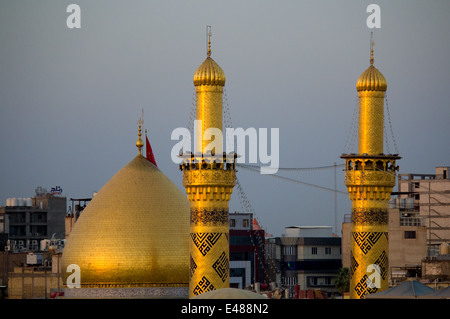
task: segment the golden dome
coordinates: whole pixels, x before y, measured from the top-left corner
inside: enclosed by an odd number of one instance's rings
[[[205,85],[209,85],[224,86],[225,84],[225,74],[219,65],[209,56],[208,56],[204,62],[199,66],[194,74],[193,81],[195,86]]]
[[[141,155],[138,155],[114,175],[93,198],[81,214],[68,238],[62,257],[63,281],[65,285],[69,274],[65,270],[69,264],[76,264],[80,267],[81,287],[187,287],[189,282],[189,203],[185,195],[168,177]]]
[[[376,68],[372,65],[370,65],[369,68],[364,71],[360,76],[357,81],[356,87],[358,92],[361,91],[387,91],[387,83],[385,78],[381,72]]]
[[[369,68],[364,71],[360,76],[357,81],[356,87],[357,91],[387,91],[387,83],[385,78],[379,70],[373,66],[374,59],[373,54],[373,41],[372,43],[370,64]]]

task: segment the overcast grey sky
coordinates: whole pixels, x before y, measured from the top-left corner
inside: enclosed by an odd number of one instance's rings
[[[61,186],[66,197],[87,197],[99,189],[122,167],[136,155],[137,123],[143,107],[145,125],[160,169],[182,189],[182,174],[171,160],[170,153],[176,142],[170,139],[172,129],[188,126],[193,93],[192,75],[206,57],[205,38],[206,25],[212,25],[212,56],[227,74],[226,91],[234,127],[280,128],[280,167],[312,167],[339,164],[349,134],[356,97],[355,81],[369,65],[369,43],[371,30],[366,26],[366,7],[373,2],[381,6],[381,29],[374,30],[375,50],[375,65],[386,77],[388,84],[387,95],[395,139],[401,156],[400,173],[434,173],[435,167],[450,165],[450,80],[449,1],[295,1],[244,1],[12,1],[0,0],[0,205],[4,205],[7,197],[33,197],[35,188]],[[240,170],[238,176],[259,221],[272,235],[280,235],[287,225],[334,225],[334,193]],[[334,170],[282,174],[287,177],[333,188]],[[81,6],[81,29],[68,29],[66,8],[71,2]],[[350,202],[347,195],[338,195],[338,222],[350,211]],[[229,211],[242,210],[236,188]],[[345,191],[343,173],[338,170],[338,190]]]

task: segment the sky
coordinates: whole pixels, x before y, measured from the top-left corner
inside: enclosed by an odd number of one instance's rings
[[[388,130],[390,152],[394,154],[395,144],[401,157],[399,173],[435,173],[435,166],[450,166],[450,61],[450,1],[360,1],[266,0],[116,1],[46,1],[0,1],[0,207],[11,197],[32,197],[37,186],[49,189],[59,185],[67,198],[91,197],[119,170],[136,156],[137,123],[144,109],[144,124],[159,167],[183,192],[182,173],[171,159],[171,150],[177,142],[170,139],[173,129],[188,126],[194,90],[192,75],[206,57],[206,25],[212,28],[212,57],[226,73],[226,95],[234,128],[279,128],[279,151],[280,167],[308,168],[343,164],[340,154],[349,152],[354,108],[357,102],[356,79],[369,66],[370,38],[373,31],[375,65],[385,76],[388,84],[387,99],[393,134]],[[335,217],[338,221],[337,234],[345,214],[350,214],[351,204],[346,193],[342,166],[335,171],[331,169],[279,173],[289,178],[329,188],[337,184],[336,206],[333,192],[288,181],[239,168],[237,173],[243,193],[235,187],[230,204],[230,212],[243,211],[242,197],[246,197],[262,227],[271,235],[280,236],[288,225],[335,225]],[[68,29],[66,8],[72,3],[78,4],[81,10],[81,28]],[[373,3],[380,5],[381,28],[371,29],[367,26],[367,6]]]

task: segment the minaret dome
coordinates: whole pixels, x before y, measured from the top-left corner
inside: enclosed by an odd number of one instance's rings
[[[207,57],[207,58],[197,69],[194,75],[193,80],[195,86],[205,85],[209,85],[224,86],[225,84],[225,73],[221,68],[211,57]]]
[[[373,43],[372,45],[371,52],[370,65],[359,77],[356,84],[356,88],[358,92],[363,91],[387,91],[387,82],[385,78],[381,72],[373,65],[374,60],[373,55]]]

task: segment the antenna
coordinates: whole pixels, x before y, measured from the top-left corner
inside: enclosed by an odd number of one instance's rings
[[[207,48],[207,56],[210,57],[211,55],[211,37],[212,33],[211,30],[211,26],[207,26],[206,29],[207,46],[208,50]]]

